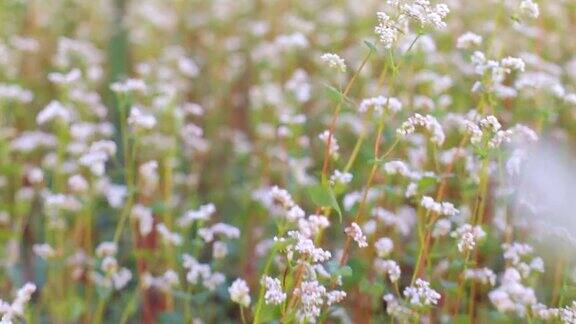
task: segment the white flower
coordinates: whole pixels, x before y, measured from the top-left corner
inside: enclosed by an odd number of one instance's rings
[[[386,13],[382,12],[377,12],[378,23],[374,29],[375,33],[379,36],[379,39],[383,44],[386,49],[390,49],[397,40],[398,39],[399,29],[394,26],[394,23]]]
[[[392,97],[376,96],[378,97],[367,98],[362,100],[359,107],[359,112],[363,113],[367,112],[369,109],[373,109],[374,112],[379,115],[382,115],[385,111],[389,113],[394,113],[399,112],[402,108],[402,104],[396,97]]]
[[[317,281],[315,280],[301,282],[299,287],[294,290],[294,294],[300,298],[300,307],[298,307],[297,316],[300,322],[314,322],[319,317],[326,293],[326,288]]]
[[[361,248],[367,247],[368,245],[366,236],[362,233],[362,229],[360,227],[357,223],[353,222],[350,226],[345,229],[345,233],[349,236],[353,238],[353,239],[358,245]]]
[[[486,234],[479,225],[473,226],[469,224],[462,224],[456,231],[452,232],[452,236],[458,239],[457,247],[460,252],[470,251],[474,249],[477,241],[485,237]]]
[[[389,277],[390,281],[394,283],[398,281],[401,275],[401,270],[397,263],[396,262],[392,260],[388,260],[376,259],[374,263],[374,266],[377,272],[381,274],[387,274]]]
[[[131,217],[138,221],[140,235],[146,236],[152,232],[154,220],[153,217],[152,210],[140,204],[133,205],[131,212]]]
[[[336,54],[330,53],[326,53],[321,56],[321,60],[326,63],[327,63],[329,67],[334,68],[341,72],[345,72],[346,70],[346,65],[344,59],[340,58],[341,57]]]
[[[466,32],[466,33],[460,36],[457,40],[457,42],[456,47],[460,49],[468,49],[474,46],[477,46],[481,44],[483,40],[482,36],[476,34],[471,32]]]
[[[441,297],[441,295],[430,287],[430,285],[428,282],[418,278],[413,286],[406,287],[404,291],[404,295],[412,305],[422,306],[423,305],[436,305]]]
[[[38,125],[42,125],[57,119],[67,124],[72,120],[72,114],[68,107],[64,106],[60,101],[53,100],[41,111],[37,115],[36,121]]]
[[[237,278],[228,289],[229,294],[232,301],[237,303],[243,307],[248,307],[251,301],[250,292],[249,288],[246,282],[243,279]]]
[[[262,284],[264,284],[266,289],[264,299],[265,297],[265,303],[268,304],[278,305],[284,302],[286,298],[286,293],[284,293],[282,289],[280,280],[276,278],[272,278],[267,276],[262,279]]]
[[[374,244],[378,257],[387,257],[392,251],[394,247],[394,243],[393,242],[390,238],[384,237],[377,240]]]
[[[143,113],[139,107],[132,107],[130,110],[130,115],[128,118],[128,124],[138,129],[148,130],[152,129],[156,126],[157,122],[156,118],[152,115],[147,114]]]
[[[158,232],[165,243],[172,245],[178,246],[182,244],[183,243],[183,239],[181,235],[177,233],[173,232],[168,229],[164,223],[159,223],[156,227],[157,232]]]
[[[337,141],[334,135],[330,133],[330,131],[329,130],[325,130],[325,131],[319,134],[318,138],[328,145],[328,141],[329,143],[329,154],[334,157],[338,156],[339,150],[339,146]]]
[[[96,256],[101,257],[101,258],[107,256],[112,256],[116,254],[118,250],[118,247],[116,243],[112,242],[101,242],[96,249]]]
[[[520,4],[519,9],[521,13],[522,14],[530,18],[538,18],[540,12],[539,11],[539,7],[537,3],[535,3],[531,0],[523,0]]]
[[[333,174],[330,178],[330,182],[333,183],[337,183],[346,184],[352,181],[353,177],[352,173],[346,172],[342,172],[338,170],[334,170]]]
[[[33,252],[40,257],[45,260],[50,258],[54,256],[55,252],[53,248],[48,244],[44,243],[45,244],[34,244],[33,247]]]
[[[143,80],[137,79],[126,79],[125,81],[112,83],[110,87],[113,92],[119,93],[138,92],[142,92],[142,93],[146,92],[147,88]]]
[[[467,269],[464,273],[464,278],[468,280],[474,280],[479,282],[483,284],[489,284],[492,286],[494,286],[496,282],[496,276],[492,270],[488,268],[480,268],[478,269]]]

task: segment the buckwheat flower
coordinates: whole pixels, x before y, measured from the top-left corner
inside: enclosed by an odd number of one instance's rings
[[[44,179],[44,174],[42,170],[42,169],[35,167],[28,170],[26,176],[28,181],[32,184],[36,185],[42,183]]]
[[[374,29],[375,33],[378,35],[379,39],[383,44],[386,49],[390,49],[397,40],[398,39],[399,29],[394,26],[394,23],[388,15],[384,12],[377,12],[377,16],[378,22]]]
[[[81,71],[79,69],[75,68],[76,69],[73,69],[67,73],[63,73],[53,72],[48,74],[48,80],[53,83],[61,85],[70,85],[74,83],[79,81],[82,75]]]
[[[421,127],[427,130],[431,136],[430,141],[438,145],[442,145],[445,139],[445,135],[442,127],[435,117],[428,115],[424,116],[417,113],[411,117],[400,126],[397,130],[397,134],[401,136],[401,137],[405,137],[415,132],[416,127]]]
[[[29,103],[33,100],[34,96],[32,92],[19,86],[15,84],[0,84],[0,101],[12,101],[22,103]]]
[[[469,49],[474,46],[477,46],[481,44],[483,40],[482,36],[476,34],[471,32],[467,32],[463,34],[457,39],[456,47],[459,49]]]
[[[388,260],[376,259],[374,263],[374,267],[377,272],[382,275],[388,275],[390,281],[394,283],[398,281],[401,275],[401,270],[397,263],[392,260]]]
[[[102,242],[97,246],[96,251],[96,256],[101,258],[107,256],[113,256],[117,254],[118,248],[117,244],[113,242]]]
[[[297,311],[297,317],[299,321],[306,322],[308,321],[315,322],[320,315],[321,310],[326,292],[326,288],[317,281],[315,279],[310,281],[303,281],[298,288],[294,289],[294,295],[299,297],[300,304]]]
[[[158,186],[159,182],[159,176],[157,172],[158,162],[153,160],[154,161],[149,161],[140,165],[138,169],[140,177],[142,191],[147,195],[152,195]]]
[[[294,205],[287,211],[286,215],[286,219],[291,222],[295,222],[304,217],[305,217],[305,213],[300,206],[296,205]]]
[[[182,244],[183,240],[182,236],[180,234],[173,232],[168,229],[164,223],[159,223],[156,227],[157,232],[158,232],[165,243],[172,245],[178,246]]]
[[[418,186],[416,183],[412,182],[407,186],[405,193],[405,196],[406,198],[410,198],[416,196],[418,190]]]
[[[386,305],[386,312],[390,315],[398,319],[408,321],[416,315],[414,311],[400,304],[393,294],[387,294],[383,296],[383,300]]]
[[[385,112],[392,113],[396,113],[402,110],[402,104],[397,98],[391,97],[378,96],[370,98],[363,99],[359,106],[359,112],[364,113],[371,109],[377,114],[381,115]]]
[[[434,212],[435,213],[440,214],[442,210],[442,205],[434,200],[434,199],[428,196],[423,196],[421,200],[420,205],[430,212]]]
[[[334,184],[336,183],[347,184],[352,181],[353,177],[352,173],[346,172],[342,172],[338,170],[334,170],[333,174],[330,178],[330,182]]]
[[[71,191],[75,193],[84,193],[88,190],[89,186],[88,182],[86,180],[82,175],[78,174],[71,176],[68,180],[68,185]]]
[[[228,254],[228,250],[227,246],[224,242],[218,241],[217,241],[213,243],[213,245],[212,254],[214,259],[223,259]]]
[[[496,132],[501,129],[501,125],[495,116],[490,115],[480,121],[479,123],[482,128],[490,130],[494,132]]]
[[[262,284],[264,284],[266,289],[264,298],[266,304],[278,305],[284,302],[287,296],[282,289],[281,283],[279,279],[270,277],[266,275],[262,280]]]
[[[103,258],[101,266],[102,271],[103,271],[107,274],[111,274],[115,273],[118,269],[118,263],[115,257],[111,256],[107,256]]]
[[[127,79],[125,80],[112,83],[110,87],[112,91],[119,94],[131,92],[138,92],[145,93],[147,89],[146,85],[145,85],[144,81],[143,81],[139,79]]]
[[[362,229],[360,227],[357,223],[353,222],[350,226],[345,229],[345,233],[353,239],[358,245],[361,248],[367,247],[368,245],[366,236],[362,233]]]
[[[514,134],[515,133],[511,130],[506,130],[502,131],[499,131],[494,134],[493,138],[488,142],[488,146],[491,148],[496,148],[500,147],[502,143],[510,143]]]
[[[305,236],[310,238],[315,236],[319,234],[325,228],[329,227],[330,223],[327,217],[323,215],[311,215],[307,218],[302,218],[298,220],[298,228],[301,233]]]
[[[518,243],[517,241],[512,243],[506,243],[502,244],[502,248],[504,251],[503,255],[504,259],[512,265],[516,265],[524,258],[533,254],[533,247],[527,244]]]
[[[311,262],[315,263],[327,261],[331,257],[331,253],[315,246],[313,240],[305,236],[304,234],[297,231],[291,231],[286,234],[296,240],[296,242],[293,246],[293,250],[305,256],[309,257]]]
[[[72,120],[72,114],[70,110],[59,101],[53,100],[41,111],[37,114],[36,121],[38,125],[42,125],[47,123],[53,120],[59,120],[67,124]]]
[[[177,220],[177,224],[181,227],[186,227],[195,221],[208,221],[210,218],[216,211],[214,204],[211,203],[200,206],[197,210],[190,210],[184,213],[184,215]]]
[[[113,286],[116,290],[120,290],[126,286],[130,281],[132,278],[132,274],[130,270],[126,268],[122,268],[119,270],[111,276]]]
[[[250,292],[249,288],[246,282],[243,279],[237,278],[231,285],[228,289],[229,294],[232,301],[239,304],[243,307],[248,307],[251,301]]]
[[[483,133],[481,129],[474,123],[470,121],[466,120],[463,123],[466,133],[469,134],[470,138],[470,142],[475,145],[480,143],[482,141]]]
[[[152,232],[153,228],[154,219],[153,218],[152,210],[140,204],[137,204],[132,207],[131,214],[131,218],[138,221],[139,231],[140,235],[146,236]]]
[[[386,162],[384,165],[384,169],[387,174],[392,175],[399,174],[403,176],[409,176],[411,173],[409,169],[405,163],[403,161],[397,160],[398,161],[394,161]]]
[[[320,140],[327,144],[330,142],[329,151],[329,155],[336,157],[338,155],[339,151],[339,145],[336,139],[333,134],[331,134],[329,130],[325,130],[325,131],[319,134],[318,137]]]
[[[330,306],[341,301],[347,296],[346,292],[338,290],[334,290],[327,293],[326,294],[326,303],[329,307]]]
[[[138,129],[148,130],[152,129],[156,126],[157,122],[156,118],[152,115],[146,114],[138,107],[135,106],[130,109],[130,114],[128,118],[128,123],[129,125]]]
[[[30,300],[33,294],[36,290],[36,286],[31,283],[27,283],[17,291],[14,301],[10,304],[0,299],[0,316],[2,314],[1,323],[11,324],[13,319],[24,316],[25,306]]]
[[[450,232],[452,227],[452,223],[449,219],[443,218],[437,221],[432,232],[432,236],[435,238],[442,237],[448,235]]]
[[[270,195],[274,203],[278,205],[287,210],[291,208],[294,204],[294,202],[289,192],[276,186],[273,186],[270,190]]]
[[[437,292],[431,288],[429,282],[423,280],[418,278],[413,286],[406,287],[403,293],[404,295],[412,305],[421,306],[436,305],[441,297],[441,295]]]
[[[446,202],[442,202],[441,205],[441,214],[447,216],[454,216],[458,214],[460,214],[459,213],[458,209],[455,208],[452,203]]]
[[[525,69],[525,63],[521,58],[511,57],[507,57],[501,60],[501,65],[506,68],[512,69],[513,70],[524,71]]]
[[[212,274],[209,277],[204,279],[203,284],[208,290],[212,292],[215,291],[217,287],[225,282],[225,277],[222,273],[216,272]]]
[[[346,65],[344,59],[340,58],[341,57],[336,54],[330,53],[326,53],[321,56],[321,60],[326,63],[327,63],[330,68],[332,68],[336,69],[341,72],[345,72],[346,70]]]
[[[532,18],[538,18],[540,12],[539,11],[539,5],[531,0],[523,0],[520,4],[519,9],[521,13],[522,14],[527,17]]]
[[[534,290],[532,288],[524,286],[521,282],[521,276],[517,269],[511,268],[507,268],[502,276],[501,285],[489,293],[488,296],[490,300],[499,312],[514,312],[521,317],[525,316],[527,310],[533,305],[537,303],[537,301]]]
[[[55,256],[55,251],[49,244],[45,243],[43,244],[34,244],[33,247],[33,252],[40,257],[45,260],[46,260]]]
[[[537,318],[542,320],[549,321],[556,319],[560,316],[560,309],[556,308],[549,308],[545,305],[541,303],[538,303],[530,306],[532,307],[530,307],[532,314]],[[576,321],[576,319],[573,321],[572,322]]]
[[[392,251],[394,247],[394,243],[393,242],[390,238],[384,237],[379,239],[374,243],[378,257],[379,257],[383,258],[388,256]]]
[[[483,284],[489,284],[493,287],[496,283],[496,276],[492,270],[488,268],[480,268],[476,269],[467,269],[464,273],[464,279],[469,280],[473,280],[479,282]]]
[[[485,237],[486,234],[479,225],[475,226],[468,224],[462,224],[456,231],[452,232],[452,236],[458,239],[457,247],[460,252],[470,251],[474,249],[477,241]]]

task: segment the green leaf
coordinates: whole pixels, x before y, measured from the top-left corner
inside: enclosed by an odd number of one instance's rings
[[[333,275],[345,277],[348,277],[353,275],[353,271],[351,267],[346,265],[339,268],[333,273]]]
[[[370,50],[374,53],[378,52],[377,51],[377,48],[374,43],[370,42],[372,41],[365,40],[364,42]]]
[[[342,101],[343,98],[343,94],[337,89],[332,86],[328,85],[325,85],[327,89],[327,94],[330,99],[336,102],[338,102]]]
[[[334,193],[329,186],[316,185],[311,187],[308,187],[307,191],[313,203],[321,207],[330,207],[334,209],[338,213],[340,221],[342,221],[342,214],[341,210]]]

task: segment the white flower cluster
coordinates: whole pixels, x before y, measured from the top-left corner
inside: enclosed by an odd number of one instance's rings
[[[417,278],[413,286],[406,287],[403,293],[410,303],[410,304],[418,306],[423,306],[436,305],[441,297],[440,294],[430,287],[430,283],[419,278]]]
[[[445,135],[442,127],[435,117],[428,115],[424,116],[417,113],[411,117],[400,126],[397,130],[397,134],[403,137],[412,134],[416,131],[416,127],[421,127],[425,129],[429,132],[431,137],[430,140],[434,143],[438,145],[442,145],[445,140]]]
[[[521,275],[515,268],[507,268],[502,278],[500,286],[493,290],[488,295],[489,299],[499,312],[514,312],[523,318],[530,306],[537,304],[537,300],[533,289],[529,287],[524,286],[521,281]]]
[[[469,224],[463,224],[454,231],[451,235],[458,239],[457,246],[460,252],[472,251],[475,247],[477,242],[486,236],[486,234],[483,229],[479,225],[473,226]]]
[[[321,56],[321,60],[326,63],[327,63],[330,68],[334,68],[340,72],[345,72],[346,70],[346,66],[345,61],[341,57],[336,54],[332,53],[326,53]]]
[[[231,285],[228,289],[229,294],[232,301],[239,304],[243,307],[248,307],[251,301],[250,292],[249,288],[245,280],[238,278]]]
[[[353,222],[346,228],[345,229],[345,233],[353,239],[358,245],[361,248],[367,247],[368,245],[366,236],[363,234],[362,230],[358,224],[354,222]]]
[[[377,96],[378,97],[367,98],[362,100],[359,106],[359,112],[364,113],[368,112],[370,110],[374,111],[377,115],[382,116],[385,112],[392,113],[396,113],[402,110],[402,104],[397,98],[393,97]]]
[[[215,291],[217,287],[221,284],[225,282],[225,277],[222,273],[218,272],[212,272],[212,270],[208,264],[203,264],[199,262],[193,257],[187,254],[183,254],[182,258],[183,260],[183,267],[188,271],[186,274],[186,279],[188,283],[195,285],[199,283],[200,277],[205,288],[207,288],[210,292]]]
[[[96,256],[101,258],[100,270],[103,272],[93,271],[88,275],[92,281],[98,285],[110,289],[120,290],[126,286],[132,278],[132,272],[125,267],[119,268],[118,263],[115,257],[118,250],[117,244],[113,242],[101,242],[96,249]]]
[[[496,276],[494,272],[490,269],[488,268],[479,268],[477,269],[467,269],[464,273],[464,279],[469,280],[471,280],[479,282],[483,284],[489,284],[493,287],[496,283]]]
[[[179,218],[177,222],[180,227],[187,227],[195,221],[208,221],[210,218],[216,211],[214,204],[211,203],[200,206],[197,210],[190,210],[184,213],[184,215]]]
[[[303,281],[298,288],[294,289],[294,295],[299,298],[299,303],[296,314],[299,322],[315,322],[321,313],[322,307],[325,303],[329,305],[339,302],[346,297],[346,293],[338,290],[328,292],[327,289],[315,280],[310,280],[308,281]]]
[[[451,216],[457,215],[459,212],[452,203],[446,202],[437,202],[431,197],[427,196],[423,196],[420,203],[422,207],[431,212],[438,214],[438,215]]]
[[[376,259],[374,262],[374,267],[377,273],[384,275],[388,275],[390,281],[394,283],[398,281],[401,275],[401,270],[399,266],[395,261],[391,260]]]
[[[145,289],[157,289],[163,292],[168,292],[174,287],[178,285],[180,281],[177,273],[173,270],[167,270],[165,273],[159,276],[155,277],[148,272],[144,273],[141,278],[142,286]]]
[[[503,256],[509,266],[513,267],[519,271],[523,278],[527,278],[532,272],[544,273],[544,263],[541,257],[533,257],[533,249],[531,245],[514,242],[512,243],[505,243],[501,245],[504,251]]]
[[[2,316],[0,322],[4,324],[11,324],[16,319],[20,317],[24,316],[24,309],[26,305],[30,300],[33,294],[36,290],[36,286],[32,283],[27,283],[17,291],[16,297],[11,304],[0,299],[0,315]]]
[[[287,296],[285,292],[282,289],[281,283],[279,279],[266,276],[262,279],[262,283],[265,287],[265,296],[264,296],[266,304],[278,305],[284,302]]]
[[[328,261],[331,257],[331,253],[315,246],[313,240],[307,237],[298,231],[289,231],[288,236],[296,240],[295,244],[288,245],[287,250],[290,251],[294,251],[299,253],[302,260],[315,263]]]
[[[329,130],[325,130],[325,131],[319,134],[318,138],[327,145],[328,145],[329,142],[329,155],[336,158],[339,154],[339,150],[340,148],[338,143],[333,133],[332,135]]]

